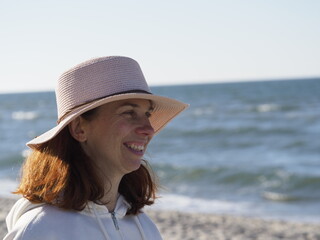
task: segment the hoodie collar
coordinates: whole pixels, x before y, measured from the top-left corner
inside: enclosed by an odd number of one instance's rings
[[[110,213],[105,205],[98,204],[91,201],[90,201],[85,208],[81,213],[85,214],[86,215],[92,215],[93,213],[93,209],[94,207],[96,211],[98,215],[99,216],[111,216],[111,213]],[[122,195],[118,195],[120,196],[118,197],[115,209],[113,212],[117,218],[123,218],[126,214],[129,208],[130,210],[131,206],[125,199]]]

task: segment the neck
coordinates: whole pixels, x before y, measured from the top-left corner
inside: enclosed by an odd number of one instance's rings
[[[103,198],[101,200],[106,206],[109,212],[113,212],[115,209],[118,197],[118,191],[121,178],[112,178],[114,179],[109,179],[109,180],[105,185],[105,194]]]

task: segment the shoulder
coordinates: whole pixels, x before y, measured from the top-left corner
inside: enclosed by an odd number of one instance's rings
[[[44,239],[49,240],[56,240],[61,239],[61,235],[62,233],[65,240],[74,231],[71,231],[75,225],[79,220],[87,217],[72,211],[68,211],[52,206],[46,204],[41,206],[34,208],[22,214],[12,229],[8,234],[5,240],[12,240],[10,239],[19,240],[42,240]]]
[[[137,217],[143,229],[145,234],[146,234],[147,239],[154,239],[154,240],[158,239],[162,239],[160,233],[158,229],[154,223],[149,217],[146,213],[143,212],[139,214],[138,213]]]

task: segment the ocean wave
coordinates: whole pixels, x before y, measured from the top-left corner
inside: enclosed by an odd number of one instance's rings
[[[224,192],[232,192],[237,191],[237,194],[250,194],[259,198],[261,197],[268,200],[281,201],[320,200],[320,192],[318,191],[320,183],[320,176],[315,176],[293,173],[279,167],[267,168],[266,167],[250,169],[249,167],[245,168],[230,166],[211,167],[205,166],[179,167],[168,164],[160,165],[158,164],[153,167],[162,180],[164,185],[169,186],[170,190],[177,191],[182,194],[189,194],[194,190],[194,195],[218,196],[222,188]],[[207,192],[201,192],[205,190]]]
[[[13,154],[4,157],[3,155],[0,159],[0,173],[1,171],[1,170],[8,169],[8,168],[11,169],[16,166],[21,164],[23,160],[22,156],[18,154]]]
[[[311,213],[312,209],[318,205],[310,205],[307,209],[300,205],[295,211],[292,211],[287,214],[283,214],[275,205],[266,205],[263,201],[258,202],[242,201],[219,200],[214,198],[208,199],[204,199],[196,197],[191,197],[183,195],[175,194],[161,193],[159,198],[156,201],[154,205],[145,207],[146,209],[159,210],[164,210],[177,211],[191,213],[214,214],[225,214],[239,216],[259,217],[265,219],[272,219],[303,222],[313,222],[318,223],[320,219],[319,215]]]
[[[191,114],[197,117],[209,115],[213,115],[214,114],[214,110],[212,106],[202,106],[204,107],[199,107],[192,109]]]
[[[262,197],[266,199],[267,200],[275,201],[280,202],[285,202],[302,201],[307,199],[305,198],[288,194],[284,193],[276,192],[265,191],[261,193]]]
[[[275,104],[261,104],[256,107],[255,108],[256,111],[259,112],[263,113],[264,112],[268,112],[275,111],[279,109],[279,106]]]
[[[299,111],[300,108],[299,105],[295,104],[296,105],[287,103],[285,104],[266,103],[262,103],[260,104],[251,106],[249,109],[250,112],[262,113],[275,112],[294,112]]]
[[[38,118],[39,116],[39,114],[37,112],[33,111],[16,111],[12,113],[11,116],[13,120],[33,120]]]
[[[283,104],[269,103],[259,103],[261,104],[253,103],[246,104],[244,103],[233,104],[235,103],[224,106],[214,106],[211,104],[193,107],[192,105],[190,109],[185,113],[196,118],[203,117],[211,117],[213,116],[218,117],[222,115],[241,115],[250,113],[252,114],[256,114],[257,118],[261,114],[265,113],[274,112],[286,112],[287,114],[295,112],[299,112],[300,108],[298,105]]]
[[[199,137],[204,138],[202,137],[231,136],[239,136],[243,137],[245,135],[259,136],[282,135],[295,135],[298,131],[298,129],[288,127],[288,126],[271,127],[257,126],[251,125],[253,126],[236,126],[232,127],[224,126],[219,126],[215,127],[211,126],[205,127],[207,126],[196,128],[180,129],[176,128],[169,131],[164,131],[162,135],[165,137],[169,137],[182,138],[188,137],[195,138]]]
[[[6,178],[2,178],[1,180],[0,193],[0,197],[12,198],[15,196],[11,193],[17,188],[18,185],[18,182],[14,180]]]
[[[165,193],[160,195],[162,196],[156,200],[156,204],[152,206],[152,209],[170,210],[186,212],[191,212],[212,213],[224,213],[243,214],[248,212],[248,205],[245,203],[226,201],[210,199],[204,199],[175,194],[169,194]]]

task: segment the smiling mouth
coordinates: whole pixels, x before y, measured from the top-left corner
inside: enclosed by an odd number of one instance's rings
[[[125,143],[124,145],[131,150],[138,153],[143,153],[145,149],[145,146],[143,145],[131,144]]]

